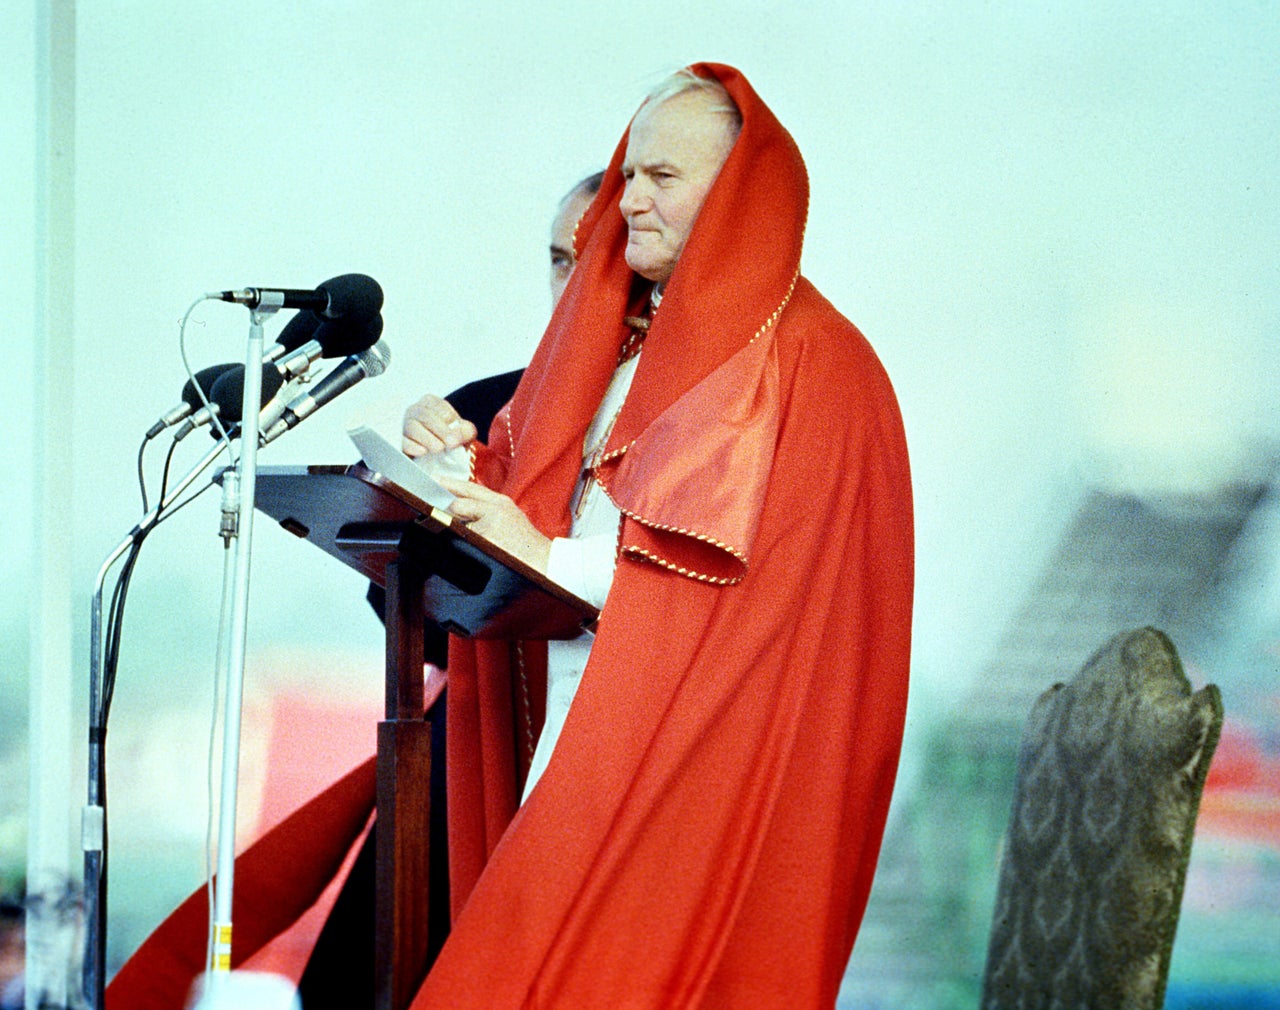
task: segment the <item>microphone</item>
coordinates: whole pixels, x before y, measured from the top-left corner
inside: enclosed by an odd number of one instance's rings
[[[209,297],[244,305],[252,309],[264,306],[279,308],[309,310],[328,319],[350,318],[364,320],[370,319],[380,312],[383,302],[382,288],[373,278],[360,274],[343,274],[325,281],[314,290],[247,288],[237,291],[212,292]]]
[[[206,399],[212,399],[212,390],[218,379],[231,370],[239,366],[233,363],[225,363],[206,367],[196,372],[193,379],[188,379],[181,392],[181,403],[160,417],[146,433],[145,440],[151,440],[166,428],[178,423],[196,411],[202,409],[204,404],[197,391],[197,386],[203,391]]]
[[[274,361],[278,369],[288,380],[303,375],[318,358],[342,357],[360,353],[370,348],[380,338],[383,328],[383,320],[380,313],[369,320],[357,322],[349,319],[322,321],[311,312],[298,314],[282,332],[275,347],[264,356],[264,362]],[[290,330],[298,320],[304,321]]]
[[[374,346],[382,335],[384,324],[380,311],[369,318],[352,318],[321,322],[312,339],[321,345],[323,358],[342,357],[360,354]]]
[[[284,327],[264,356],[264,363],[278,360],[311,340],[321,324],[321,319],[308,309],[296,313]]]
[[[243,417],[244,369],[240,368],[218,380],[214,387],[215,401],[220,407],[220,419],[234,423],[240,422]],[[266,409],[285,383],[284,377],[276,370],[267,365],[262,367],[260,409]]]
[[[390,350],[386,343],[379,341],[370,348],[347,358],[335,367],[308,392],[296,398],[288,404],[281,417],[264,428],[262,434],[262,444],[267,444],[294,427],[313,413],[366,377],[376,377],[385,371],[390,361]]]
[[[242,416],[244,365],[236,365],[229,368],[213,385],[209,398],[214,409],[200,408],[175,432],[175,441],[181,441],[195,428],[211,422],[215,414],[223,423],[232,424],[239,422]],[[272,365],[264,365],[262,371],[262,389],[261,404],[264,408],[284,385],[284,377]],[[215,430],[214,437],[221,437]]]

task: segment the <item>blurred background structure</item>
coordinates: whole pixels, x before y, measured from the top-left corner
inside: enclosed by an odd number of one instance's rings
[[[98,565],[138,518],[134,462],[141,434],[182,389],[176,322],[202,292],[255,284],[307,288],[342,272],[367,272],[382,283],[392,367],[268,448],[262,463],[347,463],[356,456],[342,429],[351,410],[390,406],[527,362],[546,318],[546,222],[564,189],[605,162],[642,92],[672,69],[705,58],[739,65],[797,139],[813,183],[803,271],[874,343],[896,385],[912,451],[918,530],[918,583],[909,732],[880,873],[841,1001],[849,1009],[972,1006],[981,972],[1019,730],[1035,695],[1074,672],[1115,630],[1149,622],[1171,634],[1195,683],[1219,683],[1228,716],[1203,804],[1169,988],[1169,1007],[1275,1006],[1280,992],[1280,704],[1280,520],[1277,508],[1280,361],[1280,21],[1267,3],[904,3],[658,2],[619,10],[571,0],[522,9],[490,0],[453,7],[388,0],[294,3],[25,0],[0,7],[0,288],[9,356],[0,384],[9,465],[0,492],[7,555],[0,595],[0,870],[5,893],[42,893],[79,874],[78,811],[84,797],[89,596]],[[112,844],[109,963],[118,964],[204,872],[209,728],[221,563],[214,496],[205,496],[154,534],[143,552],[131,590],[109,746]],[[265,523],[256,530],[239,816],[247,840],[371,748],[381,693],[381,631],[358,577]],[[187,343],[194,367],[243,357],[245,310],[211,303],[195,312]]]
[[[1146,625],[1163,627],[1176,641],[1193,686],[1216,683],[1231,702],[1202,800],[1165,1003],[1168,1010],[1280,1006],[1280,762],[1280,704],[1275,675],[1280,629],[1273,602],[1280,585],[1280,502],[1273,473],[1256,482],[1222,488],[1219,493],[1144,499],[1095,490],[1069,525],[983,671],[956,709],[929,733],[925,748],[926,770],[910,797],[897,806],[879,867],[873,898],[850,967],[840,1006],[847,1008],[931,1007],[964,1009],[977,1005],[1022,729],[1035,698],[1054,683],[1069,680],[1114,631]]]

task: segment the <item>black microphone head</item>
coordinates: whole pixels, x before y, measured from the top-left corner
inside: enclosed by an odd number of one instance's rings
[[[243,407],[243,387],[244,365],[236,365],[214,383],[211,399],[219,408],[219,419],[224,423],[237,423],[242,419]],[[267,365],[262,367],[262,380],[261,405],[264,406],[278,392],[285,379],[273,365]],[[217,438],[216,428],[214,433]]]
[[[344,274],[325,281],[318,286],[317,290],[325,293],[329,299],[328,306],[322,314],[329,319],[349,319],[353,321],[363,321],[371,319],[380,313],[383,303],[383,292],[377,281],[367,275],[357,274]]]
[[[311,338],[319,342],[322,348],[322,358],[345,357],[365,351],[377,342],[383,331],[383,317],[378,313],[370,319],[359,321],[348,319],[335,320],[322,322]]]
[[[299,310],[293,317],[276,338],[276,343],[282,346],[288,351],[292,351],[313,339],[316,332],[322,325],[321,319],[313,312],[309,310]]]
[[[193,379],[189,379],[182,389],[181,398],[193,411],[201,408],[205,404],[197,392],[196,387],[197,383],[207,399],[213,400],[212,389],[220,378],[229,371],[235,368],[244,366],[233,363],[224,363],[204,368],[196,372]]]

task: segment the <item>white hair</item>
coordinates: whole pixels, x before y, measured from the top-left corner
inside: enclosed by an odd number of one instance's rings
[[[638,119],[667,101],[681,94],[693,92],[707,97],[710,101],[705,111],[726,116],[732,139],[736,139],[742,124],[742,116],[739,108],[723,85],[713,78],[699,76],[685,67],[658,83],[646,96],[637,117]]]

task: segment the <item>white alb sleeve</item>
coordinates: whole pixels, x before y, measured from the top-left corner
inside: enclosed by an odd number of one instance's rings
[[[547,574],[549,578],[598,609],[603,607],[614,575],[617,534],[610,532],[575,538],[554,538],[551,545]]]

